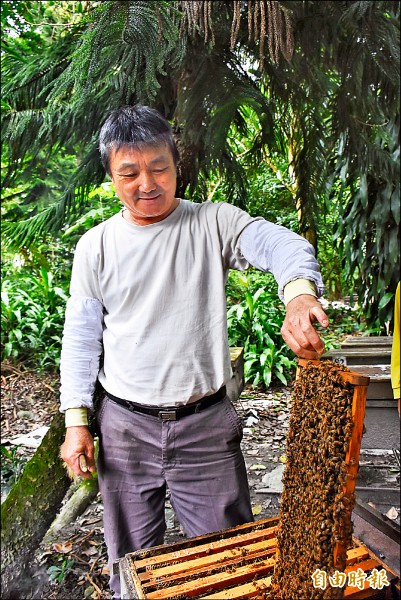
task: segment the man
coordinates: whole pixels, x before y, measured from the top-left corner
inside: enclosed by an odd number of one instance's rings
[[[76,474],[88,477],[95,470],[93,440],[87,426],[87,411],[92,409],[92,397],[97,377],[105,390],[105,397],[96,413],[100,445],[97,468],[104,507],[104,528],[110,563],[130,551],[163,543],[165,493],[168,485],[174,509],[188,536],[195,536],[253,520],[246,471],[240,447],[242,425],[223,387],[231,375],[226,319],[225,282],[229,268],[244,270],[251,265],[274,273],[287,308],[282,337],[297,355],[315,359],[325,348],[312,324],[318,320],[324,327],[329,323],[316,297],[324,291],[312,247],[302,237],[225,203],[192,203],[175,197],[178,154],[168,122],[156,111],[146,106],[126,106],[112,112],[100,132],[100,154],[123,207],[121,212],[86,233],[77,244],[66,314],[61,363],[61,409],[66,415],[66,436],[61,456]],[[119,577],[112,574],[110,584],[116,599],[120,597]],[[90,472],[81,469],[83,455]]]

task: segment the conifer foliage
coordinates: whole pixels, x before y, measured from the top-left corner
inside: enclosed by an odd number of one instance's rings
[[[246,108],[251,108],[259,119],[260,131],[248,144],[249,162],[274,161],[275,155],[288,160],[300,232],[317,245],[323,212],[329,210],[334,194],[341,205],[342,218],[335,233],[347,273],[373,318],[387,319],[385,295],[395,292],[399,239],[399,3],[391,1],[301,1],[272,0],[194,1],[114,0],[83,2],[29,2],[6,0],[2,3],[3,47],[2,68],[3,79],[2,118],[4,186],[9,189],[25,173],[48,168],[56,156],[76,156],[76,166],[50,200],[37,203],[26,217],[5,222],[3,232],[10,247],[27,247],[46,233],[58,233],[75,220],[88,203],[88,192],[106,177],[97,153],[97,134],[108,113],[121,104],[148,103],[158,108],[172,123],[181,153],[179,169],[179,194],[203,200],[205,182],[212,171],[228,182],[229,200],[241,204],[247,189],[243,168],[229,140],[234,131],[247,136]]]

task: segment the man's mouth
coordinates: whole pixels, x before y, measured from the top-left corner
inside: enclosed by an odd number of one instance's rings
[[[139,200],[155,200],[159,198],[161,194],[160,193],[150,196],[143,196],[139,197]]]

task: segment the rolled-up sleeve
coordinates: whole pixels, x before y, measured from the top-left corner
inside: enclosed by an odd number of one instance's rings
[[[320,268],[315,256],[314,248],[306,239],[286,228],[264,220],[257,220],[248,225],[241,234],[240,245],[242,255],[248,262],[260,270],[270,272],[274,275],[279,287],[278,292],[280,297],[284,302],[284,287],[289,283],[298,279],[306,279],[315,285],[318,298],[324,294],[324,287],[320,272]]]
[[[67,302],[65,321],[62,344],[60,368],[60,411],[64,413],[67,409],[85,407],[89,409],[93,409],[93,395],[99,371],[100,358],[103,350],[103,331],[104,325],[103,306],[98,299],[78,296],[71,296]]]

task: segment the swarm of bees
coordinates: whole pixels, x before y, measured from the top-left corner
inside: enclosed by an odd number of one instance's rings
[[[327,585],[326,589],[315,588],[312,576],[316,569],[323,570],[327,573],[327,582],[336,570],[345,571],[346,555],[343,551],[333,562],[336,543],[345,548],[352,546],[352,527],[351,514],[355,498],[345,496],[344,487],[347,475],[346,453],[352,432],[352,410],[353,388],[341,376],[341,371],[350,371],[345,366],[329,361],[316,363],[309,362],[302,370],[294,386],[293,400],[286,451],[286,466],[283,477],[283,492],[280,510],[281,516],[277,539],[277,556],[275,569],[268,597],[277,600],[308,600],[335,599],[343,597],[343,589]]]

